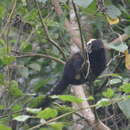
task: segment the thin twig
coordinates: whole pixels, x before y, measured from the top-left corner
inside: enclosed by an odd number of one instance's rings
[[[48,39],[59,51],[62,55],[65,60],[66,60],[66,59],[63,49],[50,37],[47,26],[45,24],[43,21],[43,20],[39,6],[39,5],[36,0],[34,0],[35,3],[38,10],[39,20],[40,18],[41,23],[43,28],[46,33]]]
[[[6,30],[6,29],[8,26],[10,22],[14,12],[15,8],[16,8],[17,0],[14,0],[12,9],[10,14],[4,27],[2,30],[1,34],[0,32],[0,38]]]
[[[76,6],[73,0],[72,1],[72,3],[76,17],[77,21],[80,34],[81,43],[82,47],[81,50],[82,48],[82,55],[84,59],[84,62],[82,66],[83,68],[85,66],[87,69],[87,75],[86,73],[85,78],[86,80],[90,71],[90,62],[88,56],[88,52],[86,56],[86,54],[85,45],[82,33],[82,30],[80,20]]]
[[[74,10],[76,17],[79,29],[81,42],[82,46],[83,55],[85,50],[84,44],[85,46],[83,37],[82,32],[81,25],[78,13],[76,6],[73,0],[72,1],[72,2]]]
[[[48,55],[36,53],[29,53],[27,54],[20,55],[18,56],[14,56],[17,58],[30,57],[36,57],[34,56],[40,57],[47,58],[55,61],[62,64],[65,64],[65,62],[55,57]]]
[[[43,123],[37,125],[33,127],[28,129],[29,130],[33,130],[40,127],[48,124],[61,118],[69,115],[77,112],[91,108],[95,108],[97,106],[95,103],[94,105],[90,105],[89,107],[80,108],[76,110],[72,110],[72,111],[61,115],[55,118],[49,120]],[[118,98],[120,99],[111,100],[111,103],[114,104],[125,99],[121,98]],[[83,119],[88,120],[86,118]],[[96,125],[99,123],[94,124]],[[99,119],[99,121],[100,121],[100,120]]]
[[[61,118],[69,115],[77,112],[82,110],[95,107],[97,105],[92,105],[86,108],[82,108],[75,110],[72,111],[61,115],[55,118],[51,119],[46,122],[39,124],[33,127],[28,129],[29,130],[33,130],[42,126],[48,124]]]

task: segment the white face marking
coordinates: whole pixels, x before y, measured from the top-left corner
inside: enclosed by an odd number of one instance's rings
[[[86,48],[88,53],[90,54],[92,52],[92,48],[91,50],[92,45],[90,44],[94,43],[92,42],[98,39],[90,39],[87,43],[87,44]]]
[[[94,41],[98,39],[96,39],[90,39],[87,43],[88,46],[90,44]]]

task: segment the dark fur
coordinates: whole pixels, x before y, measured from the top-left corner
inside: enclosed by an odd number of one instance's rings
[[[57,85],[48,92],[46,98],[38,107],[42,107],[42,108],[49,105],[48,104],[52,101],[51,100],[49,97],[51,95],[57,95],[62,93],[66,89],[69,84],[76,85],[78,85],[90,81],[88,82],[95,80],[96,77],[100,75],[100,73],[104,70],[106,65],[106,61],[105,50],[103,44],[101,40],[95,40],[90,43],[91,44],[85,45],[87,46],[87,50],[86,57],[88,56],[89,60],[90,64],[89,74],[86,79],[85,77],[87,73],[87,69],[86,67],[82,67],[84,60],[81,54],[82,53],[77,53],[72,56],[67,62],[64,68],[64,70],[62,78]],[[77,78],[75,77],[78,76]],[[88,52],[88,55],[87,54]]]

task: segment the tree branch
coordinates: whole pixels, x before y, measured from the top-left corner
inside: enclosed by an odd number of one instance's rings
[[[55,57],[53,57],[49,55],[42,54],[34,53],[29,53],[27,54],[20,55],[18,56],[14,56],[17,58],[32,57],[36,57],[35,56],[39,57],[46,58],[53,60],[61,64],[65,64],[65,62]]]
[[[43,28],[46,33],[46,35],[48,39],[59,51],[62,55],[65,60],[66,60],[66,59],[63,49],[50,37],[47,26],[46,25],[43,21],[43,20],[39,6],[38,2],[35,0],[34,1],[38,10],[39,20],[40,18],[41,24]]]
[[[7,21],[3,29],[2,28],[2,32],[0,34],[0,38],[6,30],[10,22],[16,7],[17,1],[18,0],[14,0],[13,2],[13,6],[11,11],[7,19]]]
[[[95,118],[95,116],[90,108],[90,107],[87,101],[84,102],[79,104],[79,108],[88,108],[86,109],[82,111],[81,110],[82,115],[86,118],[91,126],[92,126],[96,125],[94,124],[98,122],[98,126],[94,128],[97,130],[110,130],[107,126],[100,121],[97,121]],[[65,21],[65,26],[67,30],[71,37],[71,41],[79,47],[82,48],[81,43],[80,37],[79,36],[79,32],[77,32],[77,29],[76,31],[74,27],[73,29],[73,25],[76,25],[77,25],[75,21],[74,21],[72,26],[72,23],[71,25],[67,19]],[[80,94],[80,98],[86,98],[85,94],[83,90],[83,86],[82,85],[78,85],[78,86],[73,87],[74,94],[78,97],[79,92]],[[55,11],[58,16],[60,16],[64,13],[63,12],[59,4],[59,0],[52,0],[53,6],[54,4]],[[78,33],[78,37],[77,35]]]

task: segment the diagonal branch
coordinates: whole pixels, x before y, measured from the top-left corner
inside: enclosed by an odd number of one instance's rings
[[[39,6],[38,2],[35,0],[34,1],[38,10],[38,13],[41,24],[43,28],[46,33],[46,35],[48,39],[59,51],[62,55],[65,60],[66,60],[66,59],[63,49],[50,37],[47,26],[46,25],[43,20]]]

